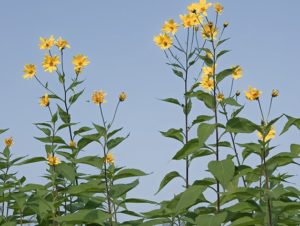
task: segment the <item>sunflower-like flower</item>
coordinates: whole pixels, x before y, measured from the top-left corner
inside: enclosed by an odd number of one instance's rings
[[[219,14],[221,14],[224,8],[220,3],[215,3],[214,6],[215,11]]]
[[[5,138],[4,141],[5,146],[9,148],[13,145],[13,138],[11,137],[7,138]]]
[[[62,50],[66,48],[70,48],[70,46],[67,41],[67,40],[62,39],[62,37],[60,37],[56,40],[55,45],[60,49],[58,50]]]
[[[90,62],[88,60],[87,56],[84,56],[83,54],[79,54],[73,57],[72,63],[74,66],[74,70],[76,74],[77,74],[81,73],[82,69],[87,66]]]
[[[232,75],[233,79],[236,80],[242,77],[243,75],[243,69],[239,66],[232,66],[232,69],[234,69]]]
[[[39,102],[41,107],[48,107],[50,103],[48,94],[46,93],[45,95],[41,97]]]
[[[165,22],[163,26],[162,31],[166,33],[172,33],[174,36],[175,34],[178,30],[179,25],[176,23],[175,23],[173,19],[169,19],[171,20]]]
[[[52,72],[57,70],[57,65],[60,64],[60,61],[58,56],[56,55],[52,56],[48,55],[45,55],[44,60],[42,64],[43,68],[44,68],[44,70],[49,72],[52,73]]]
[[[218,93],[216,97],[217,101],[220,102],[224,100],[224,94],[222,93]]]
[[[200,86],[206,90],[208,91],[212,91],[214,88],[214,82],[213,78],[210,78],[212,77],[206,75],[202,75],[202,79],[200,83]]]
[[[199,3],[199,7],[198,5],[199,9],[199,12],[203,14],[205,16],[207,16],[207,12],[208,8],[212,6],[212,3],[206,3],[206,0],[200,0]]]
[[[92,99],[93,103],[99,105],[106,102],[105,97],[107,94],[102,90],[97,90],[99,91],[94,91],[92,95]]]
[[[26,79],[33,78],[35,76],[36,72],[36,65],[32,64],[26,64],[24,67],[23,73],[24,72],[23,78]]]
[[[108,153],[105,158],[106,163],[113,164],[114,162],[114,157],[112,153]]]
[[[157,46],[158,46],[162,49],[165,50],[163,49],[168,49],[172,46],[173,42],[172,38],[167,34],[160,34],[156,36],[155,36],[153,40]]]
[[[56,156],[50,155],[48,155],[48,164],[51,166],[56,166],[61,163],[60,159]]]
[[[249,85],[248,91],[245,91],[245,95],[247,99],[251,101],[256,100],[258,100],[261,95],[262,92],[259,90],[255,88],[253,88],[250,86]]]
[[[208,23],[203,25],[202,30],[202,35],[203,39],[209,39],[211,40],[216,38],[218,34],[218,31],[215,25],[211,22]]]
[[[269,131],[267,135],[266,134],[265,139],[264,141],[266,142],[274,138],[276,134],[276,131],[274,127],[272,127]],[[257,135],[260,140],[263,140],[263,134],[261,132],[257,132]]]
[[[49,38],[44,38],[40,37],[40,42],[39,47],[41,50],[45,50],[49,49],[47,50],[51,49],[51,47],[55,44],[55,40],[52,34]]]
[[[180,18],[182,22],[183,27],[186,28],[194,27],[200,24],[201,22],[202,24],[203,19],[201,15],[192,13],[187,13],[189,14],[181,15],[180,14]]]

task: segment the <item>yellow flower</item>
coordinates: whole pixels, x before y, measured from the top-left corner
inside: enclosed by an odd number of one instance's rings
[[[36,73],[36,65],[32,64],[26,64],[24,67],[23,73],[24,72],[23,78],[26,79],[34,77]]]
[[[214,75],[213,65],[212,67],[204,66],[202,69],[203,75],[211,77]],[[216,68],[216,65],[215,66]]]
[[[69,142],[69,146],[72,148],[76,148],[76,142],[72,140]]]
[[[68,40],[63,40],[62,37],[58,37],[60,38],[55,42],[55,45],[60,49],[58,50],[62,50],[66,48],[70,48],[70,46],[67,41]]]
[[[239,66],[232,66],[232,69],[235,68],[232,74],[233,79],[236,80],[242,77],[243,75],[243,69]]]
[[[46,93],[45,95],[41,97],[39,102],[41,107],[48,107],[50,103],[49,100],[48,94]]]
[[[250,85],[247,92],[246,90],[245,92],[246,98],[251,101],[259,99],[260,96],[262,92],[255,88],[252,88]]]
[[[272,92],[272,97],[277,97],[279,94],[279,90],[275,89],[273,89]]]
[[[191,13],[197,13],[195,14],[200,13],[199,4],[197,3],[191,3],[188,7],[187,5],[187,10]]]
[[[106,163],[113,164],[114,162],[114,157],[112,153],[109,153],[107,154],[105,159]]]
[[[60,64],[59,57],[55,55],[53,55],[55,56],[45,55],[44,60],[42,64],[43,67],[45,71],[47,71],[51,73],[52,73],[52,72],[57,70],[57,65]]]
[[[46,38],[44,38],[40,37],[40,41],[39,48],[42,50],[49,49],[55,44],[55,40],[52,34],[48,39]]]
[[[153,40],[154,40],[155,44],[161,48],[162,49],[167,49],[171,47],[173,43],[173,41],[171,37],[167,34],[160,34],[156,36],[155,36]]]
[[[210,91],[214,89],[214,82],[213,78],[210,77],[206,75],[202,75],[202,79],[200,83],[200,86],[205,89],[205,90]]]
[[[201,13],[205,16],[207,16],[207,11],[210,6],[212,6],[212,3],[206,3],[206,0],[200,0],[199,3],[199,9],[200,13]]]
[[[224,94],[220,93],[218,93],[216,97],[217,101],[220,102],[224,100]]]
[[[180,19],[182,20],[183,27],[188,28],[193,27],[198,25],[203,22],[201,21],[203,20],[202,16],[197,14],[189,13],[190,14],[180,15]]]
[[[276,131],[274,127],[272,127],[269,131],[265,138],[265,142],[269,141],[269,140],[274,138],[276,134]],[[263,134],[261,132],[257,132],[257,135],[260,140],[263,140]]]
[[[124,102],[127,97],[126,93],[125,92],[121,92],[119,96],[119,101],[123,102],[123,100]]]
[[[215,11],[219,14],[221,14],[224,8],[220,3],[215,3],[214,5]]]
[[[173,19],[169,19],[171,20],[165,22],[163,26],[162,31],[166,33],[172,33],[173,35],[177,32],[179,25],[176,23],[175,23]]]
[[[90,62],[88,60],[87,56],[81,55],[83,54],[79,54],[75,56],[74,55],[72,62],[72,63],[74,66],[74,71],[77,73],[75,74],[79,74],[85,66],[86,67]]]
[[[9,148],[13,145],[13,138],[11,137],[9,138],[5,138],[4,141],[5,146]]]
[[[208,23],[203,25],[202,30],[202,35],[203,39],[215,39],[218,33],[218,31],[216,27],[214,26],[212,22],[210,22]]]
[[[56,156],[48,155],[48,164],[51,166],[55,166],[61,163],[60,159],[57,157]]]
[[[107,95],[104,91],[100,90],[98,91],[94,91],[92,95],[92,99],[93,103],[98,105],[106,102],[105,100],[105,96]]]
[[[213,54],[211,52],[207,51],[205,51],[206,55],[206,57],[212,60],[213,58]]]

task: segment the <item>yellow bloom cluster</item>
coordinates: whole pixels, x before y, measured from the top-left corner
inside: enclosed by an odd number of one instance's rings
[[[45,55],[44,60],[42,64],[43,67],[45,71],[47,71],[51,73],[52,73],[52,72],[57,70],[57,65],[61,63],[58,56],[56,55],[52,56],[48,55]]]
[[[5,138],[4,141],[5,146],[9,148],[10,147],[13,145],[13,138],[11,137],[7,138]]]
[[[200,83],[200,86],[204,89],[208,91],[212,91],[214,88],[214,81],[212,77],[211,76],[203,75],[202,74],[202,79]]]
[[[59,37],[59,39],[55,40],[54,36],[52,35],[48,38],[44,38],[40,37],[40,41],[39,48],[42,50],[50,50],[52,46],[56,45],[59,49],[60,50],[62,50],[66,48],[70,48],[70,46],[67,41]]]
[[[48,155],[48,164],[51,166],[55,166],[61,163],[60,159],[57,157],[52,155]]]
[[[92,95],[92,99],[93,103],[99,105],[106,102],[105,97],[107,95],[104,91],[100,90],[98,91],[94,91]]]
[[[49,97],[48,94],[46,94],[40,98],[40,106],[43,107],[48,107],[50,103],[49,101]]]
[[[67,40],[62,39],[62,37],[58,37],[60,38],[55,42],[55,44],[59,49],[59,50],[63,51],[62,50],[66,48],[70,48],[70,46],[67,41]]]
[[[82,69],[86,67],[90,62],[88,60],[87,56],[82,55],[84,54],[79,54],[75,56],[74,55],[72,62],[72,63],[74,66],[74,70],[77,75],[82,72]]]
[[[200,24],[201,22],[202,24],[203,19],[201,15],[200,14],[188,13],[190,14],[180,15],[180,19],[182,20],[182,24],[184,28],[187,28],[196,26]]]
[[[36,65],[32,64],[26,64],[24,67],[23,73],[24,72],[23,78],[26,79],[33,78],[31,77],[35,76],[36,72]]]
[[[175,23],[173,19],[169,19],[171,20],[165,22],[163,26],[162,31],[166,33],[172,33],[173,35],[177,32],[179,25],[176,23]]]
[[[265,137],[265,142],[269,141],[269,140],[274,138],[276,134],[276,131],[274,127],[272,127],[269,131],[267,135]],[[257,135],[260,140],[263,140],[263,134],[261,132],[257,132]]]
[[[245,91],[245,95],[247,99],[251,101],[256,100],[258,100],[262,92],[259,90],[255,88],[253,88],[250,86],[249,85],[248,91]]]
[[[239,66],[235,66],[231,67],[235,69],[234,70],[232,74],[233,79],[236,80],[242,77],[243,75],[243,69]]]
[[[211,22],[208,23],[203,25],[202,28],[202,35],[203,39],[208,39],[213,40],[211,39],[216,39],[217,35],[218,35],[218,31],[215,25]]]
[[[167,34],[159,34],[159,35],[154,37],[154,41],[156,45],[160,47],[160,48],[164,50],[165,49],[167,49],[171,47],[173,43],[173,41],[171,37]]]
[[[108,153],[105,158],[106,163],[113,164],[114,162],[114,157],[112,153]]]

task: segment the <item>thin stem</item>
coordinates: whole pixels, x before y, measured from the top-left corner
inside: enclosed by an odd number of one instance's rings
[[[269,107],[267,117],[267,122],[271,111],[273,99],[273,96],[271,96]]]
[[[264,124],[265,122],[264,114],[263,113],[261,104],[259,98],[257,99],[259,106],[260,111]]]
[[[231,97],[233,88],[234,81],[233,77],[232,79],[230,88],[229,97]]]
[[[115,109],[112,121],[111,122],[109,125],[109,126],[108,130],[111,126],[112,127],[114,121],[116,116],[117,112],[120,102],[120,100],[119,100]]]
[[[55,92],[54,92],[51,90],[45,85],[41,82],[39,78],[35,75],[36,76],[34,76],[38,83],[44,88],[48,91],[53,95],[57,96],[58,99],[62,101],[63,101],[63,99],[56,95]]]

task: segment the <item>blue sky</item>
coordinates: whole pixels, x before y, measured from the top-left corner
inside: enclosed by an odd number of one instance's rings
[[[182,93],[182,85],[165,63],[164,54],[152,43],[153,36],[159,33],[164,21],[173,18],[179,22],[178,15],[184,13],[188,4],[193,1],[158,0],[144,1],[133,0],[129,1],[64,1],[54,0],[47,2],[30,0],[24,1],[2,1],[0,12],[0,24],[3,32],[0,37],[1,59],[1,68],[0,97],[1,107],[0,128],[11,128],[5,136],[13,136],[15,143],[12,150],[17,155],[28,155],[33,156],[44,155],[43,145],[32,137],[41,135],[32,123],[48,120],[48,112],[39,107],[38,101],[45,91],[33,80],[22,80],[23,65],[29,63],[41,64],[44,53],[38,49],[39,37],[61,36],[69,41],[72,49],[65,51],[66,60],[71,62],[72,56],[79,53],[87,55],[91,63],[82,75],[86,80],[85,93],[73,109],[73,119],[87,125],[99,121],[98,109],[88,101],[93,90],[104,89],[108,94],[104,111],[110,117],[120,91],[128,92],[128,100],[121,107],[115,124],[131,134],[127,141],[114,151],[118,165],[141,169],[152,174],[142,179],[140,185],[132,195],[139,197],[154,198],[158,200],[172,197],[172,194],[181,190],[180,182],[175,182],[157,196],[153,196],[166,172],[176,169],[183,173],[183,163],[170,160],[180,146],[175,142],[162,137],[159,132],[182,126],[184,121],[182,114],[176,107],[163,103],[159,99],[169,97],[179,97]],[[299,1],[293,0],[286,1],[283,6],[282,1],[239,1],[220,1],[226,7],[219,21],[228,21],[230,25],[224,37],[232,37],[224,47],[232,51],[225,56],[220,64],[220,68],[238,64],[244,68],[244,77],[235,84],[239,90],[245,90],[249,84],[263,90],[262,103],[267,106],[271,90],[275,88],[280,90],[280,96],[275,102],[272,117],[285,113],[298,117],[300,113],[298,91],[300,82],[298,69],[300,48]],[[20,175],[28,175],[29,181],[39,182],[45,170],[46,164],[36,164],[20,169]],[[279,145],[278,150],[288,151],[289,144],[299,142],[299,131],[293,129],[290,133],[275,140],[274,144]],[[245,116],[259,123],[259,112],[256,104],[247,102],[243,96],[240,103],[246,103]],[[191,167],[193,178],[206,176],[206,160],[200,160]],[[40,65],[38,69],[39,77],[44,81],[49,81],[50,86],[57,90],[61,88],[52,74],[44,73]],[[86,154],[98,153],[95,148],[90,148]],[[287,169],[296,175],[297,167],[291,167]],[[197,102],[200,113],[203,106]],[[300,179],[298,174],[293,181]],[[277,128],[282,129],[282,122]],[[71,66],[66,68],[71,72]]]

